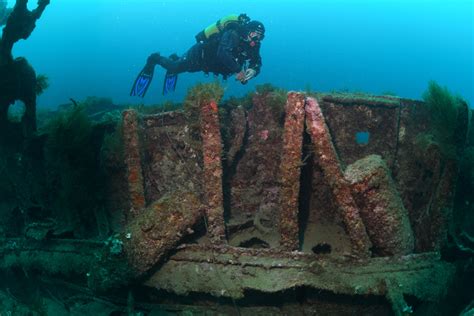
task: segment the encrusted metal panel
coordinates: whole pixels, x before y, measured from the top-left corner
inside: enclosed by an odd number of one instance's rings
[[[350,164],[370,154],[377,154],[381,156],[386,160],[388,165],[391,167],[396,157],[400,108],[400,103],[399,99],[378,97],[379,98],[363,97],[360,98],[347,96],[342,97],[332,96],[322,97],[321,107],[332,135],[334,141],[334,145],[339,154],[340,158],[344,165]],[[357,143],[357,133],[368,133],[368,143]]]
[[[454,274],[455,269],[452,264],[441,261],[438,254],[434,253],[387,258],[376,258],[359,260],[349,257],[334,258],[311,255],[296,252],[288,253],[266,250],[256,250],[240,248],[207,248],[192,246],[179,251],[157,272],[145,282],[146,285],[184,295],[193,292],[208,293],[217,296],[243,298],[246,290],[254,290],[269,293],[274,293],[287,289],[304,286],[333,292],[337,294],[360,295],[375,295],[386,296],[389,290],[411,295],[426,301],[436,300],[444,291]]]

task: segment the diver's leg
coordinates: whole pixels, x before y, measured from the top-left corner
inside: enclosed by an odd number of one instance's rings
[[[159,64],[169,72],[174,74],[178,74],[180,73],[189,71],[189,63],[186,57],[179,58],[177,59],[173,59],[165,57],[161,57],[159,63],[157,64]]]
[[[187,52],[185,56],[187,63],[188,72],[195,72],[202,71],[203,69],[203,44],[199,43],[198,43],[194,45],[187,51]]]
[[[167,57],[162,56],[158,53],[153,53],[148,57],[146,66],[151,67],[155,67],[155,65],[160,65],[168,71],[172,73],[177,74],[187,71],[188,67],[186,58],[180,58],[175,54],[167,58]]]
[[[159,64],[169,72],[174,74],[178,74],[184,72],[196,72],[202,70],[202,45],[198,44],[192,46],[188,51],[183,57],[179,58],[174,54],[167,58],[156,53],[151,55],[148,59],[148,63]]]

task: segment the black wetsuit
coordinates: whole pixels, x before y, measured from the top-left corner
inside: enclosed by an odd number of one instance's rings
[[[159,64],[171,73],[178,74],[184,72],[196,72],[201,71],[218,75],[223,75],[225,78],[241,71],[244,64],[248,61],[248,67],[254,69],[258,74],[262,65],[259,51],[260,49],[260,42],[252,47],[240,37],[238,30],[232,29],[223,32],[221,35],[216,35],[204,43],[198,43],[191,47],[183,57],[177,59],[161,57]]]

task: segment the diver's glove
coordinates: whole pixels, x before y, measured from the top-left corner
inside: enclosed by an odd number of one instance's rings
[[[244,71],[239,72],[236,77],[236,79],[240,81],[242,84],[246,84],[249,80],[255,77],[257,73],[256,70],[252,69],[253,68],[249,68]]]
[[[248,81],[256,76],[257,73],[256,70],[252,69],[253,68],[248,68],[245,72],[245,74],[244,81]]]
[[[160,63],[161,59],[161,55],[158,53],[154,53],[150,55],[147,60],[147,65],[156,65]]]

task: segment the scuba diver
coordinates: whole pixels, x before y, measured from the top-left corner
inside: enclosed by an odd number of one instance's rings
[[[0,26],[5,25],[7,21],[8,17],[12,10],[11,8],[7,8],[7,1],[5,0],[0,0]]]
[[[236,74],[236,80],[244,84],[259,74],[261,66],[260,48],[265,32],[265,26],[260,22],[250,20],[246,14],[231,15],[220,20],[198,33],[195,37],[197,42],[181,58],[174,54],[168,57],[164,57],[158,53],[154,53],[149,56],[145,66],[136,79],[131,91],[131,95],[143,97],[151,83],[155,66],[159,65],[166,69],[166,73],[163,88],[163,95],[175,90],[178,74],[185,72],[203,72],[207,74],[212,73],[217,76],[222,75],[225,81],[229,76]]]

